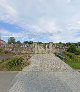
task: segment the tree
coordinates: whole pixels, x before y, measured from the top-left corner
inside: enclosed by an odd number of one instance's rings
[[[30,41],[27,43],[32,44],[33,44],[33,41]]]
[[[21,42],[19,41],[15,42],[18,44],[21,44]]]
[[[69,42],[65,44],[67,45],[65,46],[70,46],[72,44]]]
[[[24,44],[27,44],[28,42],[29,41],[24,41]]]
[[[33,44],[33,41],[24,41],[24,44]]]
[[[80,42],[78,42],[78,46],[80,46]]]
[[[70,47],[66,50],[69,52],[75,53],[77,50],[76,51],[76,46],[74,45],[70,45]]]
[[[12,44],[11,43],[15,44],[16,43],[16,39],[14,37],[10,37],[8,40],[8,44]]]
[[[59,42],[59,44],[62,44],[62,42]]]

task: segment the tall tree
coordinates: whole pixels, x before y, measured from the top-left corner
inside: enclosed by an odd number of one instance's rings
[[[10,37],[8,40],[8,44],[12,44],[11,43],[15,44],[16,43],[16,39],[14,37]]]

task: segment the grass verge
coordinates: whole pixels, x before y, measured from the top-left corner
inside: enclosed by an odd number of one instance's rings
[[[56,56],[57,56],[61,59],[71,67],[74,69],[80,69],[80,56],[78,55],[73,54],[75,53],[65,52],[63,54],[61,53],[56,54]]]
[[[0,61],[0,71],[20,71],[25,67],[30,65],[32,63],[28,60],[31,58],[31,54],[26,54],[22,55],[16,55],[9,59],[2,61],[4,60]]]

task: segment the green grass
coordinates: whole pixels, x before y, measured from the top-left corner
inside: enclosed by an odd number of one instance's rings
[[[80,63],[75,62],[77,63],[73,62],[68,62],[67,64],[74,69],[80,69]]]
[[[74,69],[80,69],[80,55],[75,55],[74,53],[66,52],[62,53],[64,54],[59,53],[55,53],[55,55],[59,57],[61,59],[67,64]]]
[[[74,69],[80,69],[80,56],[76,55],[73,53],[66,52],[65,55],[65,59],[64,60],[68,65]]]
[[[25,67],[30,65],[31,63],[29,60],[31,56],[30,54],[25,54],[27,55],[17,55],[9,59],[4,61],[0,61],[0,71],[20,71]]]

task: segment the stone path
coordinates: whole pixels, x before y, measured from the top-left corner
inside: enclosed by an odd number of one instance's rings
[[[23,71],[18,74],[13,81],[14,85],[10,88],[9,92],[80,92],[80,73],[79,73],[75,71],[62,61],[54,55],[52,54],[37,54],[35,55],[30,59],[32,63],[30,64],[32,65],[27,68],[26,66],[23,70]]]

